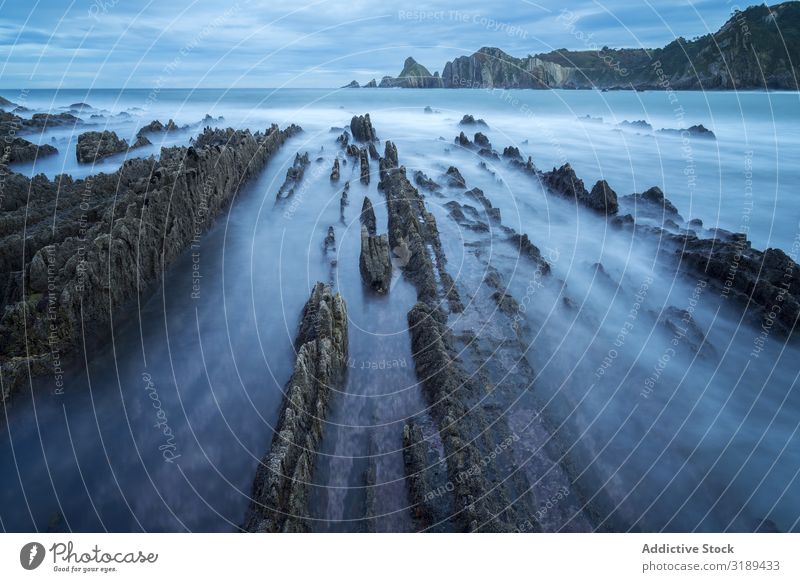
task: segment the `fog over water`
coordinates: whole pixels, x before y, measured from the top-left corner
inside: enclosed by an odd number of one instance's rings
[[[366,194],[375,206],[379,233],[386,231],[387,211],[374,160],[370,185],[360,184],[356,165],[349,157],[337,184],[328,179],[334,158],[346,159],[336,140],[353,115],[369,113],[381,143],[393,141],[410,178],[417,169],[444,186],[438,194],[423,192],[438,225],[448,265],[467,309],[447,321],[458,338],[468,332],[518,347],[486,355],[510,376],[493,377],[484,404],[504,420],[515,443],[506,462],[553,490],[565,485],[569,502],[541,520],[552,531],[589,528],[620,531],[800,530],[799,345],[774,330],[762,341],[760,323],[737,302],[689,271],[662,237],[615,228],[607,219],[547,191],[532,174],[453,143],[460,131],[485,133],[497,152],[514,145],[542,171],[569,162],[588,188],[604,178],[621,197],[659,186],[685,220],[702,219],[698,234],[711,239],[714,228],[745,233],[755,249],[780,248],[796,260],[800,244],[800,122],[797,93],[680,92],[671,103],[665,92],[426,90],[288,90],[29,91],[23,105],[36,111],[67,111],[69,103],[86,102],[93,108],[77,113],[87,124],[25,137],[57,146],[59,154],[11,167],[20,173],[83,176],[116,170],[127,157],[158,155],[161,146],[187,145],[212,115],[211,125],[262,130],[272,123],[304,127],[239,194],[213,228],[168,269],[158,286],[115,320],[115,332],[65,371],[65,394],[55,397],[52,377],[42,376],[16,396],[0,424],[0,525],[4,530],[230,531],[242,524],[257,464],[268,449],[294,361],[293,343],[302,309],[315,281],[330,281],[346,301],[351,325],[347,385],[332,397],[311,497],[316,530],[362,532],[365,498],[375,496],[376,530],[412,530],[401,449],[403,423],[412,416],[430,425],[427,404],[415,374],[407,318],[417,292],[396,268],[390,294],[378,297],[364,289],[359,271],[361,202]],[[503,225],[528,235],[552,265],[545,277],[497,229],[470,229],[451,218],[449,202],[479,206],[460,188],[447,187],[444,175],[450,165],[459,168],[468,189],[478,187],[501,213]],[[108,128],[129,141],[153,118],[187,128],[149,136],[154,144],[92,164],[77,164],[74,150],[79,131]],[[491,266],[499,271],[520,306],[512,316],[501,313],[482,283]],[[292,200],[276,205],[276,194],[296,154],[308,151],[311,163]],[[522,391],[493,391],[514,376],[515,358],[523,355],[535,372],[534,386]],[[619,124],[644,119],[656,130],[703,125],[715,133],[714,141]],[[631,199],[622,199],[620,215],[631,213],[639,224],[663,224]],[[168,462],[152,393],[175,436]],[[336,233],[336,254],[326,255],[322,243],[330,225]],[[466,113],[485,120],[489,127],[459,127]],[[340,217],[341,187],[350,180],[349,205]]]

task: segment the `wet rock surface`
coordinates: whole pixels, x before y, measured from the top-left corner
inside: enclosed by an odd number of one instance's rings
[[[361,226],[361,240],[360,271],[365,285],[374,292],[381,294],[387,293],[390,287],[392,274],[392,266],[388,238],[386,234],[378,235],[370,235],[366,226]]]
[[[78,138],[76,148],[77,161],[81,163],[92,163],[115,154],[123,152],[129,149],[128,143],[124,139],[120,139],[113,131],[103,131],[101,132],[86,132],[81,134]]]
[[[372,142],[377,140],[376,134],[371,122],[369,114],[367,114],[360,116],[355,116],[351,119],[350,128],[354,141],[355,140],[359,142]]]
[[[287,171],[285,179],[276,196],[276,202],[290,198],[294,195],[296,187],[302,182],[305,172],[310,164],[309,155],[307,151],[302,154],[297,153],[292,166]]]
[[[34,375],[51,369],[53,357],[65,358],[79,350],[83,335],[105,337],[112,314],[121,309],[139,293],[146,293],[175,258],[188,246],[198,230],[203,233],[235,196],[240,186],[260,170],[287,139],[301,130],[295,125],[283,130],[274,125],[266,132],[206,129],[191,147],[162,148],[160,159],[130,159],[117,172],[76,180],[64,175],[52,181],[40,174],[31,178],[12,172],[5,176],[4,220],[0,224],[0,289],[5,309],[0,324],[4,399],[27,377],[29,364]],[[20,235],[24,227],[27,235],[24,241]]]
[[[365,196],[362,206],[362,209],[360,217],[361,224],[366,227],[367,231],[370,236],[375,236],[377,232],[376,218],[372,204],[369,198]]]
[[[295,345],[297,355],[292,375],[286,387],[283,406],[270,450],[260,463],[253,484],[250,504],[243,528],[249,532],[307,532],[312,528],[308,518],[308,499],[331,391],[342,388],[347,369],[348,345],[348,324],[346,304],[339,294],[334,295],[329,286],[317,282],[304,309]]]

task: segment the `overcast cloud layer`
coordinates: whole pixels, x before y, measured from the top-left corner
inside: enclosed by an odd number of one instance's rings
[[[650,48],[664,45],[678,36],[690,38],[717,30],[737,5],[726,1],[607,0],[602,2],[579,0],[567,3],[554,0],[452,1],[432,0],[409,3],[401,1],[266,0],[175,0],[165,1],[101,0],[0,0],[0,88],[71,87],[335,87],[354,79],[363,82],[388,74],[397,75],[406,56],[413,56],[432,71],[441,70],[446,61],[484,46],[497,46],[517,57],[561,48],[585,49],[587,45]],[[571,30],[559,16],[566,6],[578,18]]]

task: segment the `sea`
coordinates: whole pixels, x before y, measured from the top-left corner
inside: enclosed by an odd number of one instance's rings
[[[796,260],[800,244],[800,95],[792,92],[702,92],[468,89],[448,90],[362,89],[162,89],[4,90],[0,94],[34,113],[75,111],[85,125],[53,128],[23,138],[56,146],[59,154],[11,166],[16,173],[79,178],[116,170],[130,157],[159,156],[162,147],[187,146],[205,125],[264,130],[273,123],[303,127],[236,196],[211,229],[170,266],[149,293],[117,315],[110,333],[64,366],[62,387],[51,374],[27,382],[0,415],[0,528],[4,531],[238,531],[244,520],[256,469],[271,443],[295,357],[293,343],[303,306],[315,281],[330,281],[347,302],[351,334],[346,385],[332,396],[312,488],[310,517],[315,531],[364,531],[364,497],[374,497],[373,530],[413,531],[402,453],[403,424],[426,414],[429,406],[416,377],[406,314],[416,301],[415,287],[396,269],[390,293],[379,297],[364,288],[359,274],[360,210],[364,195],[373,200],[380,232],[386,230],[387,212],[374,161],[369,185],[360,184],[353,160],[344,165],[339,183],[329,179],[333,158],[345,156],[336,140],[353,116],[369,113],[379,140],[394,142],[410,177],[418,169],[444,186],[447,168],[457,166],[470,189],[478,186],[501,212],[503,224],[529,236],[553,267],[546,285],[497,233],[466,230],[450,217],[448,201],[466,202],[461,188],[425,194],[428,208],[436,217],[451,273],[467,304],[486,301],[477,289],[489,263],[498,268],[518,303],[527,360],[537,374],[531,388],[561,454],[551,461],[570,476],[566,494],[597,531],[800,531],[800,350],[796,341],[762,327],[716,287],[664,260],[660,239],[641,240],[569,200],[546,192],[535,177],[453,142],[458,133],[483,133],[499,153],[511,145],[543,171],[569,163],[588,188],[602,178],[622,197],[657,185],[687,221],[700,218],[705,236],[717,229],[746,234],[754,249],[780,248]],[[109,129],[132,143],[139,128],[153,120],[174,120],[179,130],[149,135],[152,144],[90,164],[78,164],[74,148],[80,131]],[[297,153],[308,152],[312,162],[289,203],[276,204],[276,194]],[[522,467],[543,444],[522,434],[513,462]],[[533,420],[512,402],[502,413],[513,433]],[[692,315],[692,333],[679,334],[664,321],[676,309]],[[450,314],[449,325],[480,331],[492,322]],[[330,225],[337,236],[334,268],[321,246]],[[568,531],[575,522],[563,512],[559,520],[542,520],[548,531]],[[696,124],[713,131],[715,140],[679,131]],[[349,205],[341,212],[343,182],[350,181]],[[485,123],[460,126],[466,113]],[[536,479],[549,479],[546,466]]]

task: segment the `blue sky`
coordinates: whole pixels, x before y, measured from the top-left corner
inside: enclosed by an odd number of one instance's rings
[[[0,88],[73,87],[336,87],[356,78],[361,83],[387,74],[398,75],[406,56],[413,56],[432,71],[441,70],[446,61],[484,46],[496,46],[517,57],[560,48],[581,49],[588,43],[618,47],[660,47],[679,35],[690,38],[718,29],[737,4],[723,0],[578,0],[569,2],[550,0],[463,0],[459,1],[419,0],[414,3],[390,0],[238,0],[0,0]],[[572,26],[567,26],[563,9],[568,8]]]

